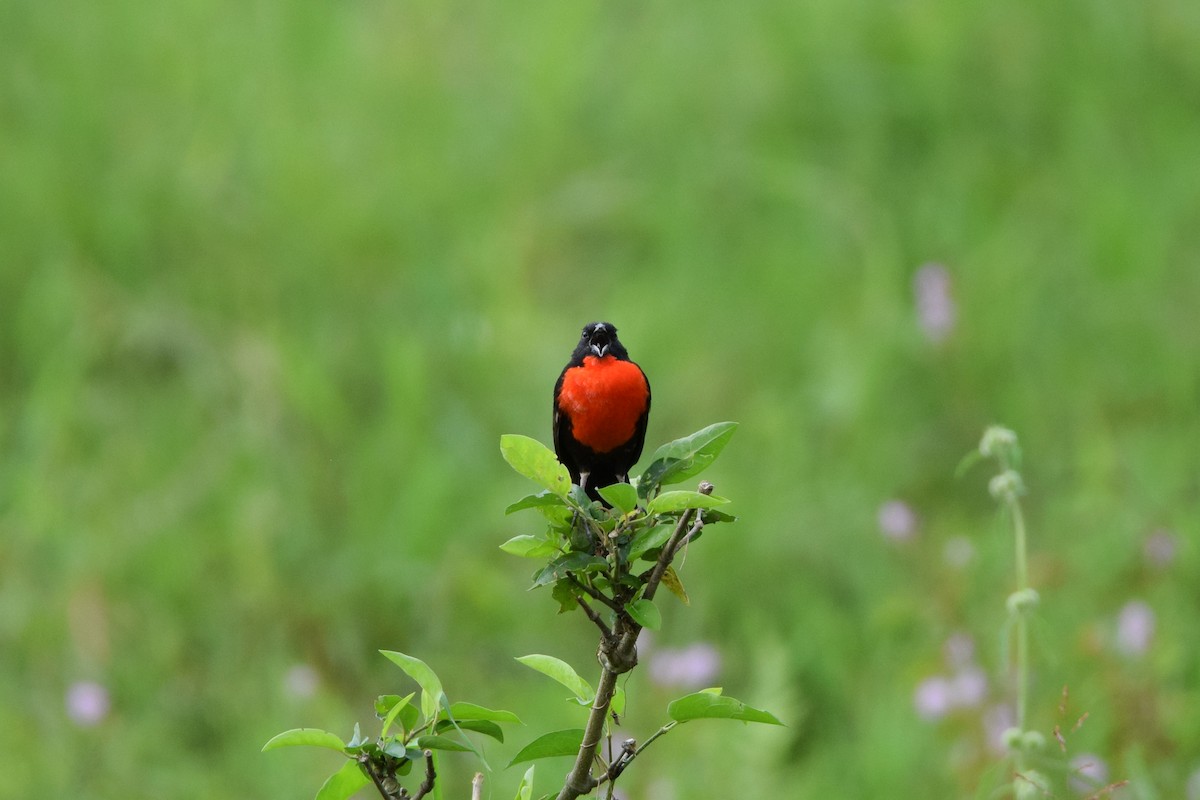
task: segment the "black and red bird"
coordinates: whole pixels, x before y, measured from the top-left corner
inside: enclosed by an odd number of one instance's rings
[[[640,367],[630,359],[626,349],[617,338],[617,329],[609,322],[594,322],[585,326],[578,344],[554,387],[553,436],[556,455],[569,471],[573,482],[584,488],[592,499],[599,499],[597,489],[619,482],[628,482],[628,474],[643,450],[651,399],[649,382]]]

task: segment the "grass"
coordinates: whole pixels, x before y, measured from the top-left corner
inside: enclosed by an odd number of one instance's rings
[[[991,421],[1020,430],[1028,458],[1031,579],[1046,600],[1029,709],[1032,727],[1052,728],[1063,683],[1089,719],[1072,746],[1102,754],[1139,796],[1177,796],[1200,760],[1200,736],[1188,712],[1200,699],[1200,662],[1187,645],[1195,609],[1197,432],[1200,164],[1197,159],[1200,17],[1192,3],[1095,4],[674,4],[184,3],[164,7],[10,4],[0,7],[0,633],[0,796],[296,796],[315,789],[330,763],[256,751],[273,732],[302,723],[347,731],[399,677],[374,651],[392,647],[424,657],[458,694],[564,728],[576,720],[507,658],[548,649],[586,669],[593,645],[539,595],[522,593],[525,566],[494,549],[520,528],[500,510],[524,490],[496,453],[504,431],[549,438],[549,390],[584,321],[611,318],[654,384],[653,444],[726,418],[742,425],[712,478],[743,519],[690,554],[685,574],[694,608],[668,614],[668,627],[721,646],[729,692],[780,713],[790,731],[731,743],[725,726],[681,731],[628,777],[635,793],[925,797],[968,795],[989,763],[975,710],[929,725],[913,715],[912,689],[941,666],[941,642],[955,630],[972,632],[983,663],[999,664],[1000,598],[1011,592],[1012,554],[978,475],[955,481],[956,461]],[[950,268],[959,322],[944,346],[927,343],[913,317],[912,273],[931,260]],[[1151,651],[1136,659],[1113,652],[1112,619],[1132,597],[1150,602],[1159,622]],[[105,684],[114,707],[99,728],[77,728],[62,710],[67,686],[84,678]],[[920,535],[905,546],[881,540],[874,515],[893,496],[917,510]],[[1141,545],[1159,527],[1177,534],[1177,556],[1165,569],[1146,566]],[[295,663],[314,666],[321,687],[307,700],[281,688]],[[945,541],[967,535],[976,555],[964,569],[944,564]],[[663,691],[643,682],[648,707],[632,733],[656,729]],[[520,776],[495,777],[499,797]]]

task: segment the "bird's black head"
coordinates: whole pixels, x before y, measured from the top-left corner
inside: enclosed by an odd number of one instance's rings
[[[617,337],[617,329],[609,322],[593,322],[583,327],[581,338],[575,352],[574,357],[579,360],[588,355],[599,357],[610,355],[622,360],[628,360],[628,353]]]

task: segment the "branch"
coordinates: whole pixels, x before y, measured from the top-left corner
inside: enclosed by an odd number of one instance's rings
[[[676,528],[662,550],[646,581],[642,596],[645,600],[652,600],[663,577],[683,541],[690,539],[703,523],[696,509],[688,509],[680,518]],[[642,627],[631,623],[620,638],[614,652],[608,654],[610,658],[614,657],[625,663],[631,661],[636,664],[636,642]],[[698,491],[703,494],[711,494],[714,486],[705,480],[699,484]],[[697,517],[696,524],[691,526],[693,517]]]
[[[612,765],[600,780],[591,775],[591,766],[602,737],[618,676],[636,666],[636,642],[643,628],[628,618],[621,608],[614,608],[611,600],[604,596],[604,603],[618,613],[610,637],[601,641],[598,656],[602,666],[602,671],[581,744],[571,771],[558,795],[556,800],[573,800],[592,791],[605,779],[615,779]],[[647,600],[651,599],[682,542],[693,536],[703,524],[699,518],[693,527],[692,521],[697,515],[697,509],[688,509],[680,518],[676,528],[660,554],[646,582],[642,595]],[[705,481],[700,483],[698,490],[704,494],[711,494],[714,485]],[[648,740],[641,749],[670,729],[667,725]],[[595,590],[585,586],[568,573],[569,577],[591,595]],[[616,763],[626,760],[626,753]],[[636,750],[628,759],[636,756]]]
[[[635,746],[634,740],[629,739],[624,742],[621,756],[614,761],[609,767],[606,774],[597,781],[597,786],[610,780],[615,781],[634,759],[639,755],[653,742],[677,726],[678,721],[670,721],[653,734],[640,746]]]
[[[619,613],[620,607],[609,598],[593,587],[580,580],[571,572],[567,570],[566,575],[576,587],[597,601],[608,607],[612,611]]]
[[[385,800],[394,800],[402,795],[390,789],[384,778],[379,773],[375,764],[367,753],[363,753],[357,757],[358,763],[371,779],[381,797]],[[392,779],[388,782],[392,785],[396,785],[394,778],[388,777]]]
[[[604,666],[578,755],[574,765],[566,781],[556,800],[573,800],[592,791],[597,784],[597,780],[591,776],[591,764],[601,739],[609,707],[615,690],[618,673]]]
[[[585,614],[599,629],[606,642],[610,641],[612,637],[612,631],[603,620],[587,603],[583,598],[577,596],[576,601]]]
[[[642,597],[648,600],[652,599],[662,578],[673,559],[682,542],[690,539],[703,525],[703,521],[698,515],[696,509],[689,509],[681,517],[674,532],[663,549],[648,579]],[[711,483],[704,481],[699,484],[698,490],[701,494],[710,495],[714,488]],[[691,527],[692,517],[697,517],[696,524]]]
[[[432,790],[437,776],[432,751],[428,749],[423,752],[426,762],[426,776],[412,800],[419,800]]]

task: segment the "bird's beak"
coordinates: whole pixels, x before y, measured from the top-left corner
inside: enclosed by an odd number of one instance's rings
[[[590,346],[590,350],[598,357],[603,357],[606,353],[608,349],[607,345],[602,346],[592,343]]]

